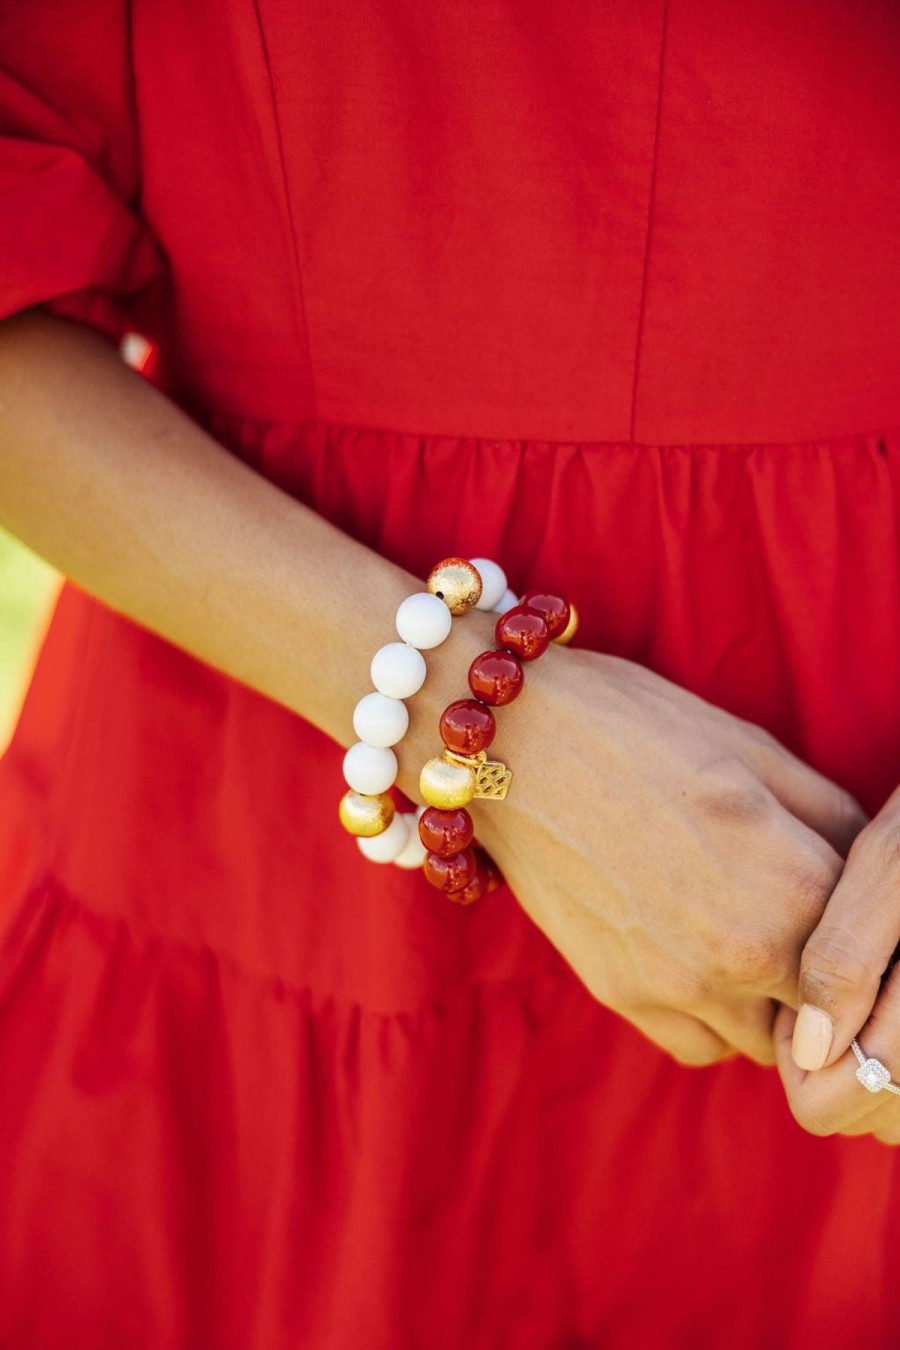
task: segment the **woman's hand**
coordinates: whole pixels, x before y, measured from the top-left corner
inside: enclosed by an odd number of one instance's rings
[[[506,802],[477,804],[476,833],[498,862],[522,905],[600,1001],[619,1012],[683,1063],[706,1064],[739,1049],[762,1064],[774,1062],[772,1031],[777,1002],[795,1002],[800,952],[822,914],[841,873],[844,855],[866,819],[853,797],[797,759],[768,734],[631,662],[588,652],[552,649],[529,669],[525,695],[498,716],[497,757],[507,760],[515,776]]]
[[[870,1133],[885,1143],[900,1143],[900,1097],[887,1091],[870,1092],[855,1078],[858,1062],[849,1045],[856,1036],[865,1055],[879,1060],[900,1078],[900,966],[884,977],[900,937],[900,792],[898,788],[873,820],[856,837],[840,879],[820,921],[803,950],[799,987],[800,1015],[783,1008],[776,1022],[778,1065],[792,1111],[806,1130],[818,1135]]]

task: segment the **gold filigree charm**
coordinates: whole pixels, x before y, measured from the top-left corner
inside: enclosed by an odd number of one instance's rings
[[[506,797],[511,781],[512,773],[502,762],[489,760],[484,750],[473,756],[465,756],[446,749],[443,757],[447,760],[472,769],[475,773],[475,799],[492,800],[502,800]]]

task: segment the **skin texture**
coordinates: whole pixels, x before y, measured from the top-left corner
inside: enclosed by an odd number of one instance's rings
[[[528,670],[526,695],[503,710],[503,755],[516,777],[507,802],[475,805],[475,826],[526,909],[592,992],[685,1064],[705,1064],[740,1050],[765,1064],[774,1061],[772,1027],[779,1002],[796,1007],[800,955],[841,877],[848,848],[867,822],[853,798],[787,752],[773,737],[633,663],[595,653],[553,647]],[[385,641],[396,605],[423,583],[349,538],[223,450],[173,404],[125,366],[108,343],[83,328],[35,310],[0,323],[0,523],[103,602],[308,719],[345,747],[353,741],[351,710],[368,681],[370,655]],[[402,746],[400,787],[416,799],[418,767],[438,750],[437,723],[444,706],[466,694],[465,672],[474,656],[492,645],[494,617],[477,611],[456,622],[448,642],[428,654],[429,680],[409,705],[411,726]],[[359,605],[361,584],[372,603]]]
[[[683,1063],[706,1064],[738,1049],[762,1063],[773,1063],[772,1025],[778,1002],[796,1005],[797,973],[803,941],[822,913],[843,868],[843,856],[864,819],[855,801],[794,757],[769,735],[633,663],[584,651],[551,652],[530,673],[528,697],[513,705],[504,724],[504,748],[512,744],[519,779],[504,808],[476,826],[525,907],[600,1001],[617,1010]],[[535,735],[535,727],[553,727],[552,737]]]

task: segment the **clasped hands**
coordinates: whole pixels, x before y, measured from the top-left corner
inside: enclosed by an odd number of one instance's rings
[[[799,976],[799,1014],[788,1006],[781,1007],[775,1017],[774,1036],[777,1064],[793,1114],[813,1134],[871,1134],[887,1144],[900,1144],[900,1097],[885,1091],[869,1092],[856,1080],[857,1060],[848,1047],[855,1036],[866,1056],[880,1060],[894,1074],[900,1073],[900,968],[892,965],[900,936],[900,787],[868,823],[857,806],[853,818],[853,837],[841,872],[820,919],[803,948]]]
[[[482,835],[521,903],[594,995],[685,1064],[708,1064],[738,1052],[778,1069],[793,1115],[812,1134],[870,1134],[887,1143],[900,1143],[900,1095],[869,1092],[856,1080],[852,1038],[900,1078],[900,966],[883,979],[900,936],[900,788],[871,821],[851,795],[793,755],[771,735],[632,662],[585,651],[568,651],[547,662],[502,732],[518,782],[502,810],[484,813]]]

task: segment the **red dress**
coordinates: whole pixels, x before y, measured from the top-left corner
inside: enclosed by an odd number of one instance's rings
[[[875,811],[900,780],[900,12],[893,0],[638,0],[418,5],[409,0],[197,0],[71,0],[53,7],[7,0],[1,22],[0,286],[4,313],[42,300],[115,338],[132,327],[160,339],[162,385],[236,456],[418,576],[446,553],[499,558],[518,591],[537,581],[569,591],[583,612],[582,644],[631,658],[769,730]],[[417,875],[365,863],[337,824],[342,750],[308,724],[66,584],[0,777],[0,1345],[11,1350],[530,1350],[896,1346],[900,1340],[900,1153],[868,1139],[812,1138],[791,1120],[776,1073],[739,1060],[699,1071],[678,1066],[592,999],[506,889],[467,911],[449,905]]]

